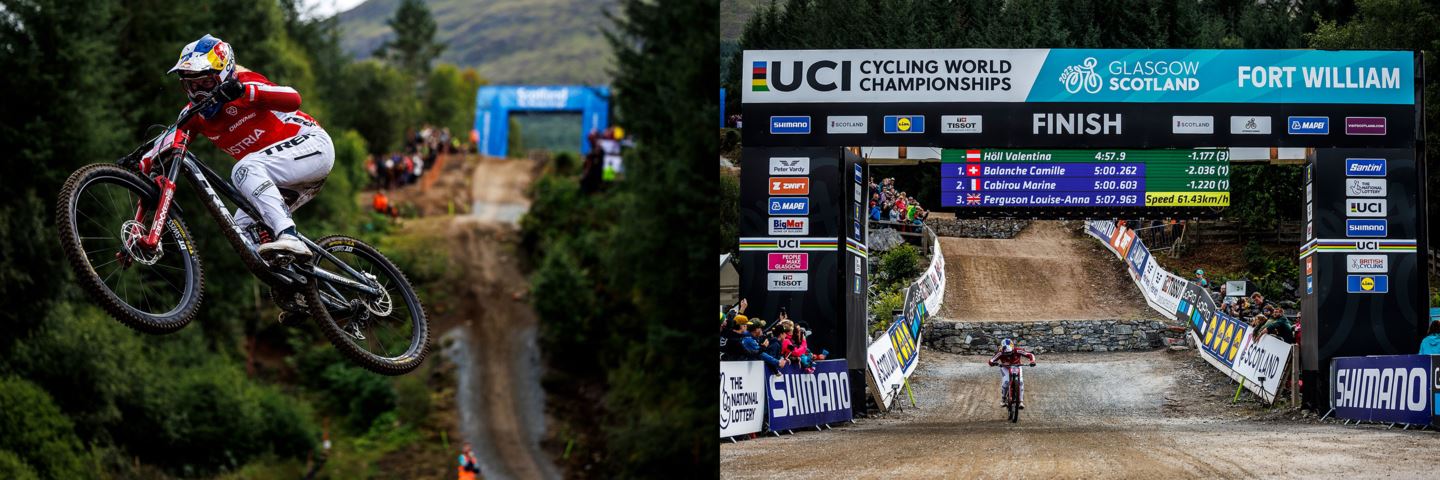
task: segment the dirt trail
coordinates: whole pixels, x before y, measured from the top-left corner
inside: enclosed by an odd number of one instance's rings
[[[882,418],[861,420],[858,424],[823,432],[807,432],[721,445],[721,473],[724,478],[1250,478],[1431,477],[1440,447],[1432,432],[1406,432],[1375,427],[1348,427],[1331,424],[1236,419],[1225,412],[1226,406],[1183,379],[1195,365],[1192,352],[1173,354],[1154,352],[1055,354],[1040,358],[1041,366],[1026,369],[1026,408],[1018,424],[1008,423],[999,402],[999,370],[985,366],[983,357],[953,355],[926,350],[913,383],[918,405]]]
[[[528,207],[523,191],[535,173],[533,161],[511,160],[482,157],[451,173],[469,176],[469,195],[477,206],[502,205],[506,208],[476,208],[472,214],[407,220],[407,228],[437,229],[451,249],[452,269],[460,273],[455,290],[460,310],[453,313],[458,325],[441,334],[453,343],[446,355],[457,363],[458,388],[457,403],[462,421],[461,434],[474,445],[486,478],[559,478],[559,472],[538,444],[544,433],[543,391],[539,384],[539,357],[536,342],[537,317],[525,299],[528,285],[521,267],[517,244],[519,234],[513,223]]]
[[[1018,321],[1152,318],[1155,314],[1150,313],[1139,291],[1125,273],[1123,264],[1090,237],[1078,237],[1061,221],[1035,221],[1013,239],[994,239],[939,237],[945,260],[947,281],[945,302],[939,316],[946,319],[965,321]]]

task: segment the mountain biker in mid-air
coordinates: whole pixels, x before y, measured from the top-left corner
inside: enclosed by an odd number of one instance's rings
[[[1009,338],[1004,338],[1001,343],[999,350],[987,363],[992,366],[1017,366],[1022,364],[1022,358],[1028,358],[1030,367],[1035,366],[1035,355],[1015,345],[1013,340]],[[1005,402],[1005,397],[1010,388],[1008,372],[1003,367],[1001,371],[1002,387],[1002,408],[1008,406]],[[1018,377],[1019,401],[1019,408],[1024,409],[1023,369]]]
[[[268,263],[283,255],[296,260],[307,259],[311,251],[297,236],[291,212],[316,196],[334,164],[334,149],[331,139],[312,117],[299,110],[301,98],[296,89],[277,85],[262,75],[238,65],[229,44],[208,34],[184,47],[176,64],[167,73],[179,72],[180,81],[190,102],[187,109],[215,94],[219,101],[184,126],[187,134],[198,131],[238,161],[230,174],[236,189],[250,199],[274,234],[273,238],[262,235],[258,252]],[[242,210],[237,209],[235,222],[246,229],[255,222]]]

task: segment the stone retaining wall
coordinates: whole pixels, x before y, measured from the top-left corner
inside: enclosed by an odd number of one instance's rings
[[[1014,219],[971,219],[961,220],[950,218],[929,218],[924,222],[939,236],[974,238],[984,238],[1007,239],[1013,238],[1022,230],[1030,224],[1030,220]]]
[[[935,318],[928,321],[924,327],[923,340],[925,345],[935,350],[960,354],[993,354],[1003,338],[1014,338],[1019,345],[1037,353],[1050,352],[1149,350],[1166,346],[1168,337],[1179,343],[1183,337],[1184,327],[1167,321],[1159,320],[1091,320],[1024,322],[960,322]]]

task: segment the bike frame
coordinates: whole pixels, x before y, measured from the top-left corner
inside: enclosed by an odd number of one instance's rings
[[[162,146],[154,159],[147,158],[139,164],[141,172],[148,176],[157,166],[162,172],[153,178],[160,191],[160,200],[148,234],[139,241],[146,248],[154,248],[158,245],[162,228],[166,223],[178,184],[175,180],[183,174],[202,188],[211,204],[211,216],[222,226],[235,234],[226,236],[233,248],[253,274],[272,287],[293,286],[298,281],[273,269],[258,253],[258,248],[241,225],[237,224],[221,198],[222,193],[264,228],[259,211],[226,180],[195,157],[188,149],[189,136],[181,128],[202,106],[183,111],[175,126],[177,132],[170,138],[160,138],[155,141],[171,141],[170,146]],[[297,269],[302,275],[309,274],[322,281],[323,286],[336,298],[343,298],[335,288],[336,284],[373,296],[381,295],[381,287],[375,282],[352,268],[306,237],[296,234],[310,249],[339,266],[350,278],[317,267]],[[145,210],[142,202],[138,202],[135,220],[142,223]],[[348,308],[348,305],[333,305],[337,308]],[[169,165],[165,165],[164,158],[170,159]]]

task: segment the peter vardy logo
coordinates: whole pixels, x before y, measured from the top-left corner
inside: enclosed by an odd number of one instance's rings
[[[772,116],[770,119],[770,134],[807,134],[811,133],[811,124],[809,116]]]
[[[1291,116],[1287,118],[1288,133],[1294,135],[1329,135],[1329,118],[1321,116]]]
[[[1348,158],[1345,160],[1346,172],[1346,176],[1359,176],[1382,177],[1386,176],[1386,160],[1375,158]]]
[[[1346,237],[1385,237],[1387,234],[1387,220],[1379,219],[1346,219]]]
[[[1082,91],[1092,94],[1099,93],[1102,88],[1102,77],[1094,71],[1098,61],[1093,57],[1088,57],[1079,65],[1068,66],[1064,69],[1059,79],[1066,91],[1072,94],[1077,94]]]
[[[809,198],[779,198],[773,197],[769,199],[769,206],[768,213],[771,215],[808,215],[809,211]]]

